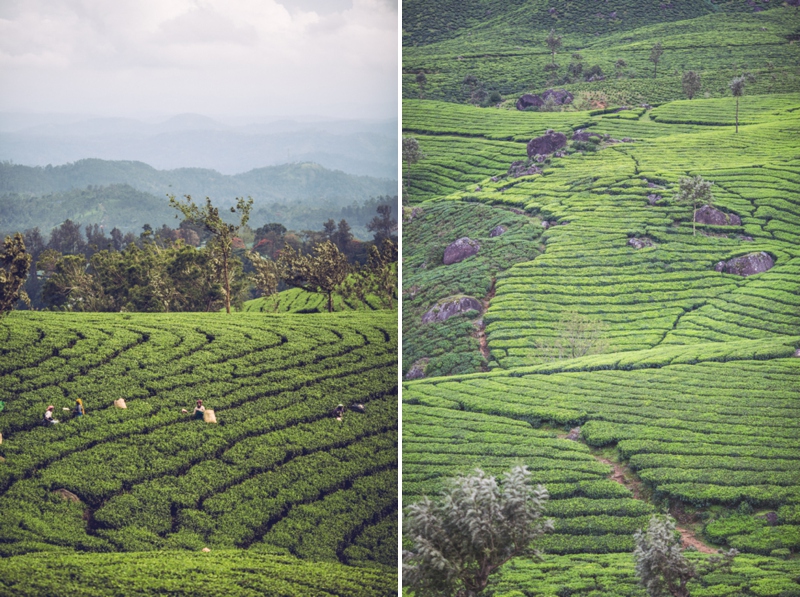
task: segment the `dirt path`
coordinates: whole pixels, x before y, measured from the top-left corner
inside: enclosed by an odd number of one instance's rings
[[[626,487],[632,492],[634,499],[642,499],[641,482],[636,479],[631,471],[622,465],[605,458],[595,456],[597,460],[612,467],[612,473],[608,478]],[[700,541],[692,530],[679,523],[676,527],[680,534],[684,548],[691,546],[701,553],[712,554],[717,553],[717,550],[706,545]],[[680,517],[673,515],[677,521]]]

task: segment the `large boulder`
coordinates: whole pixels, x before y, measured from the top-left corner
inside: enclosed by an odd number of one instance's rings
[[[550,154],[566,146],[567,142],[567,138],[565,134],[548,130],[546,134],[540,137],[531,140],[527,145],[527,155],[531,158],[537,155],[543,155]]]
[[[479,243],[466,237],[462,237],[450,244],[444,251],[443,262],[446,265],[457,263],[477,253],[480,249]]]
[[[715,269],[718,272],[740,275],[745,277],[766,271],[770,269],[774,266],[774,261],[770,255],[765,252],[759,252],[757,253],[752,253],[725,261],[721,261],[716,264]]]
[[[548,98],[552,97],[555,105],[566,105],[571,103],[575,97],[569,92],[562,89],[548,89],[540,95],[530,94],[524,94],[517,100],[516,104],[517,110],[524,110],[531,107],[542,107]]]
[[[538,95],[528,94],[524,94],[517,100],[516,104],[516,108],[521,111],[527,108],[532,107],[541,107],[544,103],[543,99]]]
[[[422,316],[422,323],[426,324],[445,321],[452,317],[473,310],[479,312],[484,308],[482,304],[477,298],[466,296],[457,296],[448,298],[440,301]]]
[[[727,225],[738,226],[742,224],[741,218],[734,214],[727,214],[708,205],[704,205],[696,211],[695,220],[698,223],[710,225]]]

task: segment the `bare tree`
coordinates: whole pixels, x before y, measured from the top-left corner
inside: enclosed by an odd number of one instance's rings
[[[650,55],[649,60],[654,63],[654,79],[657,75],[657,66],[660,61],[661,57],[663,53],[663,48],[660,42],[658,42],[652,47]]]
[[[556,51],[562,47],[562,37],[555,34],[555,30],[551,29],[545,41],[552,55],[552,63],[555,64],[555,57]]]
[[[490,576],[512,558],[522,555],[539,555],[530,547],[533,541],[553,528],[552,520],[542,518],[549,495],[543,485],[531,486],[528,467],[518,466],[505,474],[502,483],[476,468],[475,475],[454,478],[437,503],[425,497],[419,502],[408,507],[404,521],[406,538],[413,543],[412,550],[403,552],[403,585],[412,589],[416,597],[438,597],[454,595],[458,597],[477,597],[486,587]]]
[[[738,119],[739,109],[739,99],[744,93],[746,78],[745,76],[740,76],[732,79],[729,84],[732,94],[736,99],[736,112],[735,116],[736,128],[736,133],[738,133],[738,129],[739,123]]]
[[[682,76],[682,86],[684,92],[690,100],[693,99],[694,95],[701,89],[701,81],[700,76],[697,72],[689,70]]]
[[[711,189],[713,182],[706,181],[700,175],[693,177],[682,177],[679,181],[679,188],[677,192],[673,197],[674,201],[681,204],[691,204],[693,207],[693,235],[696,235],[696,214],[698,205],[713,205],[713,195]]]

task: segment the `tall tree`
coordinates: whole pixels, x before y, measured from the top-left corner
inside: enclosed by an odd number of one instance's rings
[[[8,314],[16,305],[19,299],[27,300],[27,296],[23,288],[31,263],[31,256],[26,250],[22,234],[17,233],[12,237],[6,237],[3,244],[3,250],[0,254],[0,319]]]
[[[289,286],[298,287],[310,292],[326,294],[328,313],[333,311],[332,293],[339,291],[351,270],[346,258],[331,241],[326,241],[316,245],[313,249],[313,257],[298,253],[288,244],[281,253],[277,262],[281,273],[281,277]]]
[[[546,44],[551,52],[552,56],[552,63],[555,64],[555,57],[556,53],[562,46],[562,36],[557,36],[554,29],[551,29],[545,41]]]
[[[690,70],[683,74],[682,85],[684,92],[690,100],[693,99],[694,95],[701,89],[701,79],[698,73]]]
[[[353,236],[351,228],[349,224],[345,219],[341,219],[338,224],[335,237],[336,243],[341,252],[348,256],[349,253],[349,249],[354,237]]]
[[[662,55],[664,50],[661,44],[661,42],[657,42],[651,49],[649,60],[654,63],[654,79],[657,75],[657,66],[660,61]]]
[[[505,474],[502,483],[477,468],[474,475],[455,478],[442,494],[442,499],[435,503],[426,496],[419,502],[408,507],[404,520],[405,528],[404,537],[413,544],[412,550],[403,552],[403,584],[411,589],[416,597],[439,597],[449,595],[476,597],[486,588],[490,576],[512,558],[527,554],[536,554],[531,545],[536,538],[553,529],[553,522],[542,517],[549,495],[542,485],[530,486],[530,473],[525,466],[518,466]]]
[[[219,209],[213,206],[210,198],[206,197],[206,204],[202,209],[194,203],[190,195],[185,195],[186,203],[182,202],[173,195],[169,195],[170,205],[180,211],[186,220],[201,225],[212,235],[212,239],[207,245],[211,250],[215,258],[220,262],[225,290],[225,304],[226,312],[230,314],[231,296],[231,261],[233,257],[233,242],[237,232],[247,224],[254,199],[237,198],[235,207],[230,208],[231,213],[239,215],[239,224],[228,224],[220,216]]]
[[[402,158],[405,165],[404,190],[404,205],[409,197],[409,185],[410,169],[413,164],[415,164],[426,157],[421,151],[417,140],[413,137],[402,137]]]
[[[392,217],[392,206],[388,204],[378,205],[377,211],[378,213],[367,226],[367,230],[374,233],[374,241],[377,245],[381,243],[386,239],[394,239],[397,228],[397,220]]]
[[[416,76],[415,80],[419,88],[419,99],[424,99],[425,88],[427,84],[427,78],[424,72],[420,71]]]
[[[713,201],[713,195],[711,190],[712,182],[704,180],[700,175],[693,177],[682,177],[679,181],[679,187],[673,199],[676,203],[685,204],[689,204],[693,206],[693,235],[696,235],[696,214],[698,206],[703,204],[712,205]]]
[[[736,111],[735,116],[736,132],[738,135],[738,129],[739,123],[738,119],[739,109],[739,99],[744,93],[746,78],[745,76],[740,76],[732,79],[729,84],[732,94],[736,99]]]

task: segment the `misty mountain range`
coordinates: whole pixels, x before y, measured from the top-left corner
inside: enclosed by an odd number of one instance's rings
[[[131,118],[99,118],[71,115],[31,115],[0,112],[0,160],[33,166],[60,165],[88,158],[144,162],[160,170],[184,168],[207,168],[226,174],[239,174],[253,169],[292,162],[314,162],[327,168],[352,174],[397,179],[397,121],[337,120],[307,118],[300,120],[277,119],[247,125],[229,125],[202,115],[182,114],[160,122],[147,122]]]

